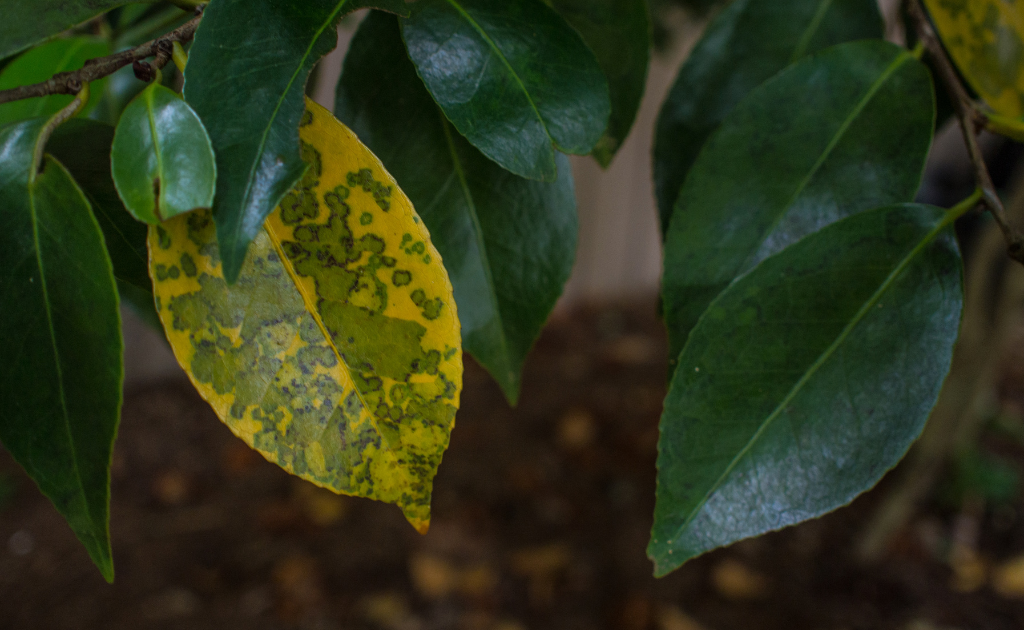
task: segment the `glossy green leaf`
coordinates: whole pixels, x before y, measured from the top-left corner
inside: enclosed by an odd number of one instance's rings
[[[111,155],[111,172],[119,194],[127,210],[140,221],[155,225],[174,216],[200,208],[208,208],[212,205],[216,180],[216,164],[209,138],[198,116],[177,94],[155,81],[134,99],[122,114],[115,133]]]
[[[931,78],[926,68],[906,50],[882,41],[864,41],[839,45],[800,61],[753,91],[731,112],[696,160],[677,201],[666,240],[663,281],[664,314],[670,337],[670,360],[674,360],[703,310],[733,279],[769,255],[822,226],[859,211],[913,199],[919,183],[933,132],[934,100]]]
[[[82,68],[86,60],[111,54],[110,47],[106,42],[97,38],[82,36],[55,40],[19,56],[0,73],[0,90],[38,83],[48,79],[58,72],[72,71]],[[70,103],[74,97],[69,95],[52,95],[0,104],[0,126],[10,122],[36,117],[52,115]],[[90,87],[96,93],[101,93],[106,80],[99,80]],[[88,113],[92,107],[88,104],[82,113]]]
[[[149,296],[148,302],[152,303],[152,287],[148,272],[147,231],[145,226],[131,217],[121,202],[111,175],[110,156],[115,129],[109,125],[92,120],[75,118],[61,125],[49,139],[46,150],[67,168],[86,196],[104,236],[104,240],[119,288],[128,283]]]
[[[1019,0],[924,0],[945,47],[970,85],[998,115],[1024,122],[1024,9]]]
[[[548,0],[555,10],[577,29],[594,53],[608,80],[611,110],[607,129],[593,150],[593,155],[603,167],[607,167],[632,127],[644,93],[651,46],[651,27],[646,0]]]
[[[130,0],[3,0],[3,19],[0,23],[0,59],[13,55],[48,38],[112,9],[130,3]]]
[[[510,171],[523,177],[552,181],[557,178],[556,148],[566,153],[589,154],[606,130],[611,109],[607,81],[596,59],[578,33],[541,0],[419,0],[412,5],[412,17],[402,20],[402,29],[408,52],[420,77],[449,120],[482,153]]]
[[[574,260],[577,226],[571,170],[567,158],[559,154],[559,179],[552,183],[524,179],[507,172],[483,156],[453,129],[425,90],[405,52],[395,18],[375,12],[365,19],[351,44],[337,90],[336,113],[381,160],[416,207],[443,259],[450,275],[461,322],[464,347],[493,375],[512,404],[518,399],[522,364],[569,276]]]
[[[931,207],[907,204],[864,212],[831,225],[766,260],[730,286],[711,305],[689,337],[666,399],[659,444],[657,497],[649,556],[655,561],[655,575],[665,575],[690,558],[714,548],[818,516],[843,505],[875,484],[903,455],[921,431],[948,370],[959,326],[962,298],[962,267],[951,226],[954,213]]]
[[[663,234],[667,233],[668,221],[687,174],[705,142],[736,104],[757,86],[806,54],[843,42],[882,36],[882,22],[875,0],[735,0],[713,20],[681,69],[660,112],[656,127],[654,157],[655,189]],[[793,101],[793,109],[802,109],[798,99]]]
[[[46,119],[35,119],[0,128],[0,286],[0,355],[0,440],[65,518],[107,580],[113,579],[109,531],[109,494],[111,453],[119,419],[123,375],[120,318],[114,279],[101,232],[82,193],[64,167],[52,157],[45,157],[40,174],[32,178],[33,152]]]
[[[151,268],[160,316],[175,355],[202,396],[236,435],[283,469],[333,491],[398,504],[414,527],[425,533],[429,523],[432,482],[449,439],[462,389],[462,357],[459,324],[445,267],[411,204],[373,154],[324,108],[310,102],[300,133],[310,170],[268,219],[249,251],[238,282],[229,286],[222,276],[209,213],[202,211],[180,216],[150,229]]]
[[[360,7],[372,6],[397,12],[405,11],[404,0],[305,0],[301,2],[279,2],[275,0],[218,0],[207,7],[191,48],[185,74],[184,96],[205,125],[215,150],[218,178],[213,208],[225,276],[230,284],[237,278],[249,243],[260,232],[264,220],[307,169],[300,156],[298,129],[305,107],[304,90],[310,71],[318,60],[337,45],[336,23],[343,14]]]

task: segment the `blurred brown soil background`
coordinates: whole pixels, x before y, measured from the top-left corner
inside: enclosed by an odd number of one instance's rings
[[[511,410],[483,370],[468,362],[462,408],[435,485],[432,527],[426,536],[417,535],[393,506],[331,494],[289,477],[234,438],[180,375],[129,389],[113,465],[112,530],[117,581],[107,586],[63,521],[6,453],[0,453],[0,629],[196,629],[571,630],[1024,629],[1024,498],[1015,477],[1022,471],[1024,390],[1024,333],[1004,349],[998,413],[978,440],[986,466],[949,466],[926,502],[886,545],[879,561],[865,566],[854,553],[865,528],[898,480],[902,466],[874,491],[829,516],[704,555],[664,579],[654,580],[645,550],[653,509],[657,427],[665,385],[665,341],[654,301],[564,312],[550,324],[528,362],[521,405]]]

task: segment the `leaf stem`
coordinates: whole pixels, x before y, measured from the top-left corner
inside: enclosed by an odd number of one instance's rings
[[[46,81],[30,85],[0,91],[0,104],[24,99],[56,94],[79,94],[86,84],[112,74],[123,67],[153,56],[160,57],[164,50],[170,56],[170,46],[172,42],[188,41],[193,37],[202,17],[201,7],[194,18],[171,32],[132,49],[120,52],[109,56],[87,60],[82,68],[76,71],[58,73]]]
[[[188,56],[183,47],[179,41],[174,41],[172,45],[172,59],[174,62],[180,73],[184,74],[185,68],[187,62]]]
[[[961,81],[957,72],[944,50],[919,0],[909,0],[908,11],[915,24],[916,30],[953,102],[974,170],[981,202],[992,216],[999,227],[1007,244],[1007,254],[1012,259],[1024,265],[1024,236],[1008,222],[1003,205],[992,181],[979,145],[977,135],[986,122],[986,117],[975,105]]]
[[[34,147],[32,167],[29,177],[29,184],[33,183],[39,171],[48,140],[57,127],[72,117],[82,109],[89,100],[89,84],[85,82],[72,102],[50,117],[40,132]]]

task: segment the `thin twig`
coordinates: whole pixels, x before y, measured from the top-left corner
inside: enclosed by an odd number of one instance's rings
[[[954,67],[945,52],[919,0],[910,0],[908,8],[910,15],[915,22],[916,30],[945,86],[953,103],[974,170],[977,184],[983,193],[981,202],[992,216],[1002,233],[1007,245],[1007,252],[1010,258],[1024,265],[1024,236],[1008,222],[1003,205],[992,181],[979,145],[977,135],[980,129],[984,127],[986,120],[985,114],[977,108],[964,87]]]
[[[58,73],[49,79],[39,83],[0,91],[0,104],[28,98],[57,94],[78,94],[84,85],[112,74],[123,67],[153,56],[157,57],[156,64],[164,65],[170,57],[172,43],[191,40],[202,18],[201,8],[195,17],[178,28],[138,47],[105,57],[87,60],[80,70]]]

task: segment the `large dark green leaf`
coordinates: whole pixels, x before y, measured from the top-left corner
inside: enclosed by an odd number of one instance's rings
[[[301,2],[279,2],[275,0],[218,0],[209,5],[196,34],[185,73],[185,98],[201,119],[209,133],[216,156],[218,179],[213,208],[225,278],[234,283],[250,242],[261,229],[265,218],[305,172],[306,164],[301,160],[298,127],[304,111],[304,90],[310,71],[318,60],[337,45],[336,23],[344,13],[367,5],[404,12],[404,0],[305,0]]]
[[[151,303],[152,286],[148,271],[147,232],[145,225],[133,219],[124,207],[115,188],[110,171],[110,153],[115,129],[109,125],[88,119],[73,119],[59,126],[50,139],[45,149],[66,167],[85,194],[103,233],[106,247],[113,265],[114,275],[119,284],[126,283],[148,294]]]
[[[3,20],[0,20],[0,59],[13,55],[49,37],[101,14],[113,8],[127,4],[132,0],[3,0]]]
[[[412,202],[425,223],[452,279],[465,348],[494,376],[511,402],[517,400],[523,361],[560,294],[573,266],[577,228],[571,171],[566,157],[558,155],[559,179],[549,184],[517,177],[485,158],[452,128],[424,88],[407,57],[394,18],[375,12],[364,21],[352,42],[337,91],[336,113],[382,161]]]
[[[670,361],[675,359],[702,311],[729,282],[765,257],[826,224],[862,210],[913,199],[918,187],[933,130],[934,102],[931,78],[925,67],[906,50],[882,41],[863,41],[840,45],[801,60],[752,92],[730,114],[702,150],[677,200],[666,241],[663,282],[664,313],[670,336]]]
[[[865,38],[881,38],[882,24],[876,0],[735,0],[712,22],[680,71],[660,113],[656,129],[654,155],[655,188],[663,234],[667,229],[673,206],[687,174],[705,141],[737,103],[755,87],[804,55],[838,43]],[[793,109],[802,109],[799,99],[794,97]]]
[[[556,12],[539,0],[420,0],[413,4],[412,16],[402,21],[403,35],[411,58],[431,94],[457,129],[484,154],[511,172],[530,179],[556,180],[556,148],[567,153],[590,154],[607,127],[610,110],[608,84],[594,56],[578,34]]]
[[[954,213],[931,207],[907,204],[865,212],[835,223],[771,257],[731,285],[710,306],[687,341],[669,391],[661,424],[655,518],[648,554],[655,561],[657,576],[666,574],[690,558],[718,546],[812,518],[843,505],[870,487],[901,458],[923,427],[948,370],[959,325],[962,297],[960,256],[950,227]]]
[[[635,119],[644,91],[651,46],[650,35],[651,28],[646,0],[549,0],[553,6],[580,34],[594,52],[608,80],[611,105],[611,113],[606,131],[593,150],[593,155],[603,167],[607,167],[627,135]]]
[[[63,165],[47,155],[38,176],[32,177],[33,152],[46,119],[36,119],[0,128],[0,208],[0,313],[0,440],[66,519],[108,581],[113,579],[109,532],[109,493],[111,453],[119,419],[123,376],[121,336],[117,292],[101,231],[90,211],[88,202]]]
[[[6,66],[0,74],[0,90],[38,83],[49,79],[56,73],[81,69],[87,59],[104,56],[110,53],[109,44],[97,38],[81,36],[56,40],[25,53]],[[49,96],[20,100],[0,105],[0,126],[10,122],[36,117],[52,115],[70,103],[74,97],[68,95],[49,95]],[[100,80],[90,86],[95,93],[102,94],[106,80]],[[82,112],[87,114],[93,104],[90,103]]]
[[[216,177],[214,154],[206,131],[195,112],[172,90],[154,82],[133,100],[123,112],[116,130],[111,153],[111,171],[120,196],[129,212],[140,221],[156,225],[177,215],[201,208],[209,208],[213,200]]]

